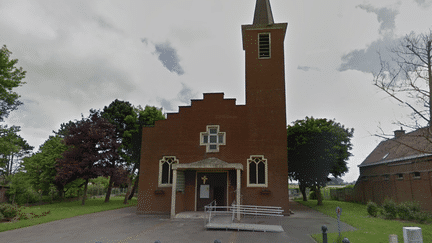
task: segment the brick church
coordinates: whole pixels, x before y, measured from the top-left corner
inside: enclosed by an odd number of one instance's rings
[[[190,106],[181,106],[178,113],[169,113],[166,120],[157,121],[154,127],[143,127],[142,140],[137,214],[170,213],[172,217],[182,211],[202,211],[204,206],[214,201],[220,206],[226,206],[238,202],[243,205],[280,206],[287,215],[289,210],[287,152],[286,111],[284,59],[284,40],[288,23],[274,23],[269,0],[257,0],[252,25],[242,25],[243,50],[245,51],[246,71],[245,77],[246,97],[246,105],[236,105],[236,99],[224,98],[224,93],[205,93],[202,100],[192,100]]]

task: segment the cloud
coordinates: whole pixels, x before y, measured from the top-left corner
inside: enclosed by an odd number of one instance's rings
[[[155,44],[156,51],[153,53],[158,55],[158,59],[162,62],[163,66],[167,68],[170,72],[174,72],[178,74],[179,75],[183,75],[184,71],[182,67],[180,66],[179,62],[179,58],[177,54],[177,50],[172,47],[171,46],[169,42],[165,42],[167,43],[163,43]]]
[[[377,40],[373,42],[364,49],[357,49],[352,51],[347,54],[341,57],[342,63],[338,69],[340,71],[355,70],[367,73],[375,73],[379,71],[380,67],[380,59],[378,52],[379,52],[383,61],[391,61],[391,53],[389,50],[390,47],[397,45],[401,41],[403,37],[397,38],[388,37],[384,37]]]
[[[379,33],[382,34],[388,34],[388,33],[392,34],[394,29],[395,29],[395,19],[399,12],[398,10],[392,9],[386,7],[380,8],[376,8],[374,7],[370,4],[361,4],[357,6],[355,6],[365,10],[369,13],[374,13],[377,15],[377,19],[380,24]]]
[[[430,0],[415,0],[413,1],[417,3],[419,7],[426,8],[430,7],[432,3],[432,1]]]
[[[147,45],[148,45],[148,39],[146,38],[141,38],[141,42]]]
[[[182,88],[178,94],[177,97],[178,100],[184,103],[189,104],[191,99],[195,96],[197,95],[197,93],[193,93],[191,88],[189,88],[186,84],[182,83]]]
[[[161,105],[164,110],[164,112],[169,111],[173,111],[174,109],[173,110],[172,100],[168,100],[164,98],[157,97],[157,100]]]
[[[167,99],[158,97],[157,100],[161,105],[164,109],[166,111],[172,111],[177,110],[173,108],[177,105],[173,105],[175,104],[182,103],[188,105],[190,105],[190,100],[197,96],[197,93],[193,92],[193,90],[185,84],[181,83],[182,84],[182,88],[177,95],[177,97],[172,99]]]
[[[315,67],[303,66],[298,66],[297,69],[302,70],[307,72],[307,71],[311,70],[320,71],[320,69]]]
[[[363,4],[356,6],[370,13],[375,13],[380,24],[379,33],[381,36],[378,40],[371,42],[366,48],[354,50],[340,57],[342,62],[338,69],[340,71],[355,70],[367,73],[375,73],[379,71],[381,67],[380,64],[380,53],[382,61],[391,61],[391,54],[389,48],[398,44],[403,37],[396,38],[393,34],[395,27],[395,17],[399,14],[398,10],[387,8],[388,7],[378,8],[374,7],[370,4]]]

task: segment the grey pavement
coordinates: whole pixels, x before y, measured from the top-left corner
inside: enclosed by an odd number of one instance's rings
[[[38,225],[4,232],[0,232],[0,242],[11,243],[17,242],[21,243],[34,242],[84,242],[91,243],[100,242],[104,243],[113,242],[147,242],[152,243],[158,240],[162,243],[175,242],[207,242],[212,243],[217,239],[224,243],[286,242],[295,243],[299,242],[304,243],[315,242],[309,234],[321,233],[321,225],[326,225],[330,232],[337,232],[337,220],[292,201],[291,208],[294,214],[282,218],[280,222],[285,232],[280,233],[258,232],[223,230],[205,230],[203,219],[176,219],[170,220],[167,215],[136,215],[136,207],[131,207],[79,216]],[[357,230],[342,222],[342,231]]]

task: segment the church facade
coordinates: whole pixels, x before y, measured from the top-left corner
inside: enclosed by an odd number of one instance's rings
[[[274,23],[269,0],[257,0],[254,17],[253,25],[242,25],[243,48],[245,52],[246,70],[246,105],[236,105],[236,99],[226,99],[223,93],[205,93],[202,100],[192,100],[190,106],[179,107],[179,113],[169,113],[166,120],[157,121],[154,127],[143,127],[142,140],[137,213],[170,213],[172,217],[182,211],[202,211],[205,205],[215,201],[218,206],[226,206],[235,203],[246,205],[280,206],[287,215],[289,210],[287,152],[286,111],[284,58],[284,40],[288,23]]]

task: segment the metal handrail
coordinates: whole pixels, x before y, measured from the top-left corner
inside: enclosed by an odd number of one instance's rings
[[[269,206],[242,205],[236,205],[236,204],[229,206],[213,206],[213,202],[205,207],[205,212],[209,212],[208,223],[210,223],[212,216],[212,211],[213,215],[218,214],[232,214],[232,221],[234,221],[235,216],[236,212],[242,215],[267,216],[282,217],[284,210],[281,209],[281,207]],[[226,209],[222,211],[218,211],[218,209]]]

